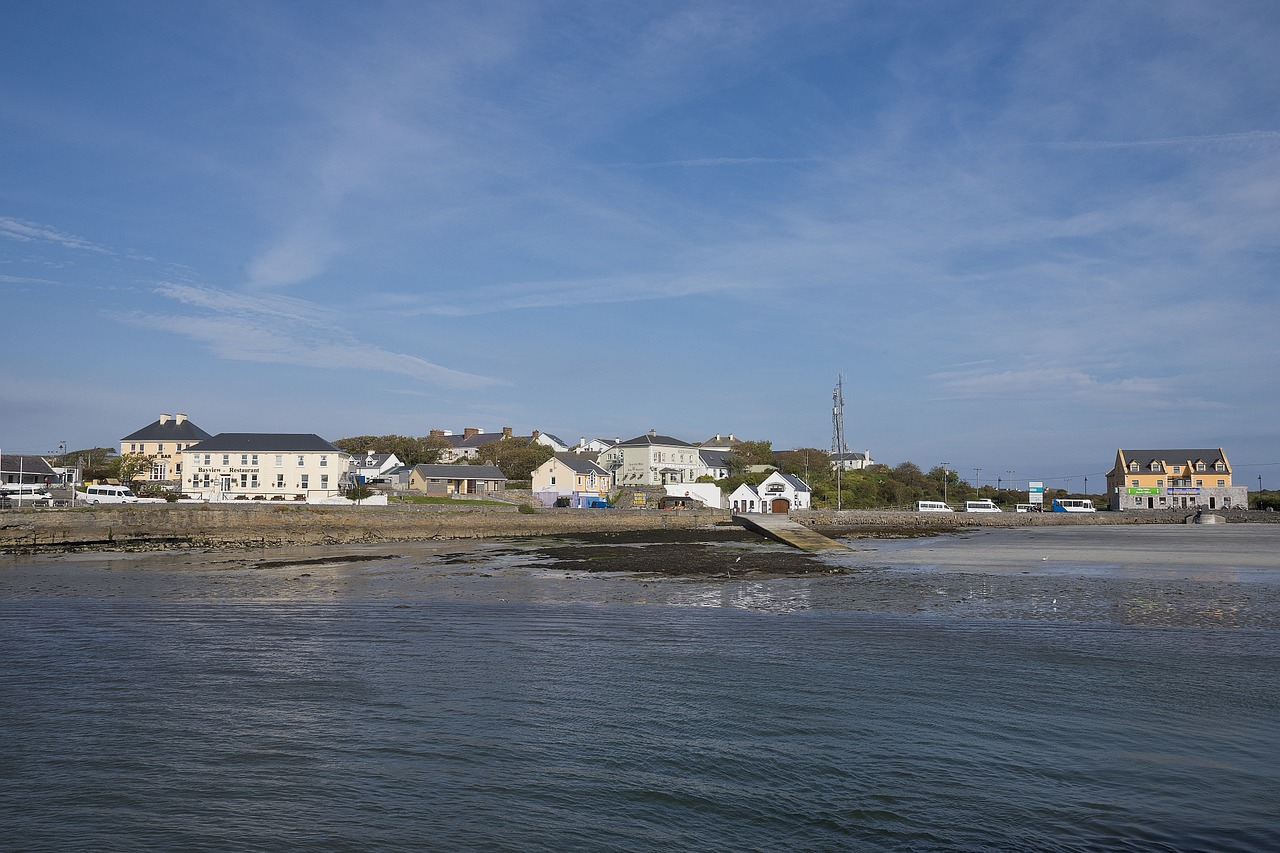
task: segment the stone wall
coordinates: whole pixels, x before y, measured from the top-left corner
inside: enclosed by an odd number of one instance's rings
[[[533,513],[519,512],[517,507],[476,507],[441,505],[377,507],[339,507],[296,505],[146,505],[134,504],[71,509],[35,509],[0,511],[0,551],[57,550],[64,548],[145,548],[193,546],[261,546],[356,543],[546,535],[561,533],[675,529],[690,529],[729,520],[724,511],[635,512],[610,510],[540,509]]]

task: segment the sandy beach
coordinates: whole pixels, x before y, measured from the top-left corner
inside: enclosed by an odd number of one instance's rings
[[[204,600],[382,600],[386,601],[511,600],[567,603],[595,601],[747,607],[783,611],[830,608],[901,614],[931,614],[1012,619],[1099,621],[1145,625],[1280,628],[1280,525],[1164,526],[1117,527],[988,529],[910,539],[852,539],[850,551],[808,555],[733,528],[477,540],[246,549],[189,549],[146,553],[104,552],[0,557],[0,599],[70,598]]]

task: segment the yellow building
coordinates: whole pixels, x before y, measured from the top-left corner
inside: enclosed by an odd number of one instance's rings
[[[189,420],[186,414],[180,413],[173,416],[161,413],[157,422],[153,422],[120,440],[120,455],[139,454],[153,456],[152,464],[149,470],[138,475],[133,479],[155,482],[180,482],[182,478],[181,452],[212,436]]]
[[[1231,467],[1223,448],[1211,449],[1118,450],[1115,464],[1107,476],[1111,510],[1162,509],[1212,509],[1248,508],[1247,487],[1232,485]]]

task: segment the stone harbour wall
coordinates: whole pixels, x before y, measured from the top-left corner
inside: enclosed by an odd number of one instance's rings
[[[337,544],[547,535],[565,533],[689,529],[730,521],[725,511],[633,512],[610,510],[540,509],[532,513],[519,512],[517,507],[415,506],[393,507],[338,507],[295,505],[244,506],[223,504],[173,505],[133,505],[69,509],[35,509],[0,511],[0,552],[89,548],[150,548],[200,546],[258,546]]]

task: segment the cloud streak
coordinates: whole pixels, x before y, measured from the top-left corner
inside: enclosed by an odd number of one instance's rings
[[[216,289],[177,284],[163,284],[155,292],[190,307],[206,310],[201,315],[136,312],[115,312],[115,319],[136,327],[182,335],[196,341],[219,358],[236,361],[288,365],[319,369],[369,371],[401,375],[439,386],[474,390],[502,383],[498,380],[444,367],[416,356],[392,351],[359,340],[339,324],[331,312],[303,300],[276,296],[237,295]]]

